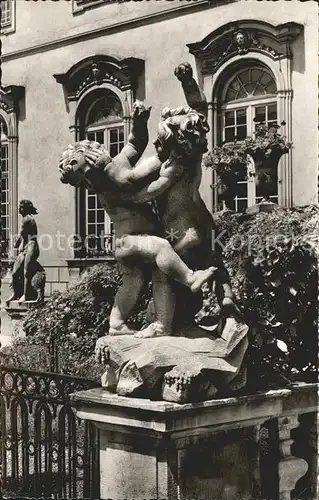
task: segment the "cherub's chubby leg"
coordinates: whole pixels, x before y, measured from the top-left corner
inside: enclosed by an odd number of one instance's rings
[[[127,267],[120,263],[121,267],[121,271],[123,275],[122,280],[122,284],[116,294],[114,304],[110,316],[109,335],[127,335],[135,333],[126,323],[130,316],[133,309],[137,303],[144,289],[148,282],[147,278],[142,270],[136,267]]]
[[[145,262],[156,263],[157,267],[165,274],[186,286],[194,292],[200,290],[201,286],[212,277],[217,268],[212,266],[204,270],[193,271],[186,265],[174,250],[170,244],[166,239],[151,235],[126,235],[116,241],[116,254],[121,258],[137,256]]]
[[[172,327],[175,310],[175,297],[171,279],[157,268],[153,270],[152,276],[153,296],[156,316],[157,320],[146,327],[139,332],[135,334],[136,337],[145,338],[155,337],[165,335],[172,335]]]

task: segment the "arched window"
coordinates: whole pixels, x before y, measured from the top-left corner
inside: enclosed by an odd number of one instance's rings
[[[7,126],[3,118],[0,116],[1,144],[1,258],[8,258],[9,242],[9,156],[8,137],[8,133]]]
[[[2,225],[1,236],[1,255],[4,260],[14,258],[15,252],[13,246],[14,236],[18,231],[18,129],[20,106],[19,105],[24,97],[24,87],[11,85],[13,86],[0,87],[0,121],[1,143],[1,218]]]
[[[247,66],[244,68],[240,68],[227,79],[221,93],[221,121],[219,142],[224,142],[243,141],[246,137],[254,136],[256,124],[263,123],[269,125],[277,123],[278,118],[276,88],[276,83],[274,78],[270,71],[262,66]],[[262,198],[255,183],[255,177],[247,175],[243,170],[242,175],[238,180],[237,190],[234,200],[234,204],[231,208],[237,211],[244,211],[247,207],[259,202]],[[271,197],[274,202],[278,202],[278,189]]]
[[[1,33],[3,34],[7,34],[12,32],[15,31],[15,0],[0,0],[1,16]]]
[[[105,145],[112,157],[116,156],[124,146],[124,129],[122,104],[116,94],[109,90],[104,90],[103,94],[94,99],[88,107],[84,117],[84,127],[82,127],[84,137],[90,140],[94,140]],[[110,220],[94,192],[86,190],[82,199],[84,203],[84,217],[85,235],[87,238],[87,244],[88,254],[97,255],[106,255],[112,251],[112,242],[113,228]]]
[[[113,157],[119,152],[127,141],[130,129],[130,119],[133,103],[135,99],[143,98],[144,89],[141,85],[144,72],[144,61],[133,57],[127,57],[122,60],[106,55],[94,55],[86,58],[76,63],[64,73],[53,75],[57,82],[63,85],[66,98],[68,102],[69,128],[75,141],[82,140],[86,138],[103,143]],[[77,188],[75,200],[75,233],[83,238],[90,236],[90,244],[86,244],[87,256],[101,257],[112,252],[112,224],[94,193]],[[81,247],[81,258],[84,251]],[[105,237],[101,238],[104,233]]]
[[[224,140],[232,141],[236,135],[239,141],[254,133],[254,120],[269,123],[276,121],[280,123],[285,122],[280,132],[293,142],[292,131],[292,90],[293,58],[299,52],[294,46],[295,39],[301,42],[303,35],[303,26],[294,22],[289,22],[272,24],[265,21],[243,19],[230,22],[218,27],[200,40],[187,45],[191,53],[196,59],[197,67],[201,69],[201,85],[208,100],[208,119],[213,132],[208,137],[210,148],[221,145]],[[278,167],[278,179],[279,193],[274,193],[273,200],[277,195],[281,205],[292,206],[292,151],[282,157]],[[242,210],[248,205],[254,205],[259,199],[256,189],[251,176],[246,184],[242,184],[242,192],[237,194],[237,209]],[[210,173],[208,168],[203,174],[202,189],[208,204],[215,211],[218,207],[216,192],[210,189]],[[216,184],[216,176],[213,174],[213,184]]]

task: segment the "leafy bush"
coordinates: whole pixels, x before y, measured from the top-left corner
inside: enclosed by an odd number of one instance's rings
[[[58,365],[61,372],[86,377],[95,378],[100,376],[100,367],[96,365],[94,358],[94,351],[96,340],[107,333],[109,326],[109,317],[116,292],[121,283],[120,274],[116,266],[112,267],[103,264],[94,266],[83,274],[80,281],[63,292],[54,293],[46,304],[33,308],[27,314],[24,321],[24,328],[27,335],[25,339],[17,339],[11,349],[6,349],[6,360],[10,361],[16,365],[41,370],[47,370],[50,365],[50,345],[54,344],[57,348]],[[145,312],[148,299],[147,290],[131,320],[140,328],[145,322]],[[36,363],[32,362],[36,359]]]
[[[14,341],[12,345],[6,346],[0,349],[0,364],[26,368],[26,369],[38,371],[38,370],[47,372],[50,371],[50,359],[48,347],[44,345],[34,343],[33,338],[19,338]]]
[[[249,385],[252,389],[282,385],[294,380],[317,381],[317,354],[318,350],[317,327],[317,287],[318,283],[317,268],[319,229],[319,209],[315,206],[288,209],[280,208],[269,214],[261,213],[249,218],[226,210],[217,220],[219,238],[223,245],[224,262],[229,270],[239,306],[250,329],[249,337],[250,343],[248,354]],[[213,295],[206,295],[204,307],[199,316],[205,323],[205,317],[216,314],[217,305]]]
[[[223,244],[224,261],[230,273],[233,287],[245,320],[250,327],[249,336],[250,343],[247,356],[249,390],[285,385],[293,380],[317,381],[317,267],[319,224],[319,208],[314,206],[309,207],[288,209],[280,208],[269,214],[261,213],[251,217],[226,211],[216,215],[218,244]],[[96,339],[107,332],[110,312],[116,291],[121,282],[118,269],[97,265],[87,272],[78,283],[62,293],[54,295],[44,306],[36,308],[28,313],[24,326],[28,337],[17,341],[5,358],[20,366],[46,370],[49,363],[48,343],[53,340],[59,345],[59,364],[63,372],[98,379],[102,368],[95,364],[93,355]],[[208,323],[210,316],[218,314],[218,307],[214,294],[206,290],[204,304],[197,318],[203,324]],[[145,313],[150,294],[149,289],[137,307],[134,319],[140,328],[145,322]]]

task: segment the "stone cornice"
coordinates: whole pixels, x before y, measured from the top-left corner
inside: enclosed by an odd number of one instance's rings
[[[133,57],[120,60],[104,55],[95,55],[84,59],[72,66],[66,73],[53,75],[57,82],[63,85],[67,92],[68,101],[77,101],[83,93],[91,87],[98,86],[104,83],[108,83],[117,87],[122,91],[131,89],[135,91],[138,77],[144,69],[144,61]]]
[[[122,426],[131,431],[138,433],[157,435],[168,434],[183,437],[204,433],[209,429],[213,428],[217,431],[221,429],[250,426],[274,418],[285,416],[303,414],[317,411],[318,400],[317,396],[318,384],[306,384],[300,383],[288,388],[267,391],[251,395],[212,400],[199,403],[180,404],[163,401],[153,401],[146,399],[118,396],[100,388],[75,393],[72,397],[72,401],[80,418],[97,422],[101,425],[107,424],[109,429],[116,426]]]
[[[238,1],[240,0],[199,0],[186,3],[175,1],[176,6],[158,12],[116,23],[109,26],[105,26],[74,35],[59,38],[59,39],[37,44],[33,46],[2,54],[2,62],[4,62],[27,56],[52,50],[68,45],[85,41],[91,39],[139,27],[144,25],[151,24],[179,16],[188,14],[194,11],[198,11],[202,9],[208,9],[217,6]]]
[[[202,68],[203,74],[212,74],[222,65],[228,60],[235,56],[240,56],[246,54],[264,54],[274,60],[289,59],[292,57],[290,43],[302,33],[303,26],[294,22],[290,22],[276,26],[262,21],[252,20],[242,20],[228,23],[212,32],[199,42],[188,44],[188,48],[193,55],[202,61]]]

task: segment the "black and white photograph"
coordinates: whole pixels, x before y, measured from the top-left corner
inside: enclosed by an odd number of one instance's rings
[[[318,133],[319,5],[316,0],[1,0],[1,75],[0,98],[1,151],[0,493],[0,499],[111,500],[318,500],[318,295],[319,217]]]

